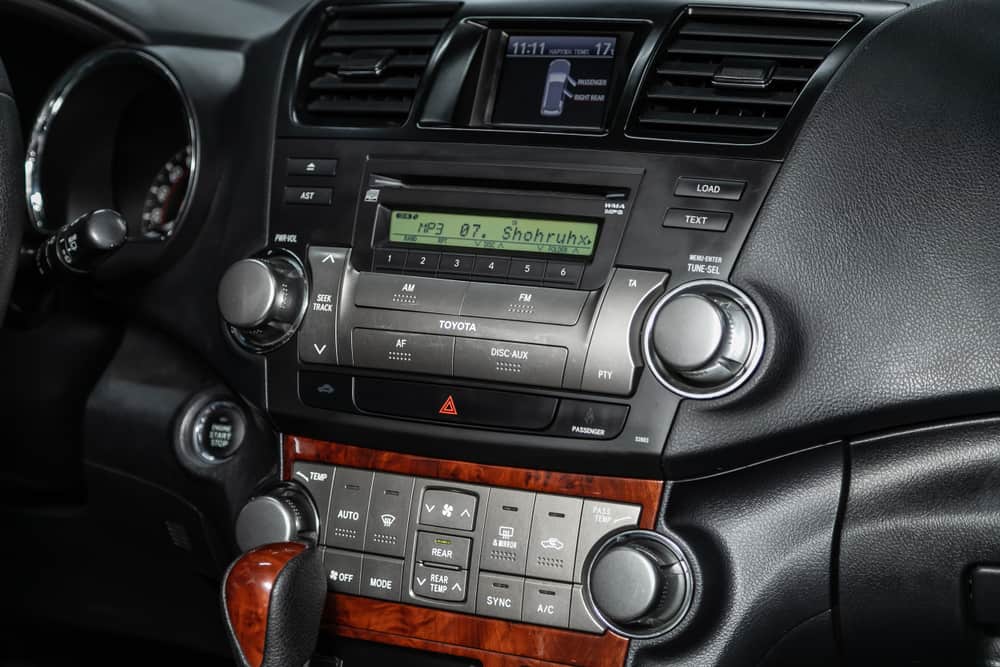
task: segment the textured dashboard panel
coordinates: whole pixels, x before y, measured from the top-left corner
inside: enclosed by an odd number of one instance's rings
[[[1000,310],[1000,199],[997,194],[1000,140],[998,72],[1000,68],[1000,5],[990,0],[957,0],[926,5],[889,19],[858,48],[819,101],[773,187],[736,268],[734,282],[748,291],[763,309],[770,343],[762,372],[749,387],[723,402],[683,404],[666,450],[667,475],[678,477],[780,453],[804,445],[899,425],[995,410],[1000,382],[1000,330],[990,318]]]
[[[4,66],[0,61],[0,323],[2,323],[17,264],[17,255],[20,245],[25,213],[23,193],[22,147],[18,112],[12,95]]]
[[[842,528],[839,567],[840,624],[847,664],[972,664],[976,635],[968,617],[966,576],[971,565],[1000,562],[1000,535],[996,529],[1000,510],[1000,474],[995,463],[1000,459],[1000,421],[991,420],[943,428],[920,430],[854,444],[851,448],[851,484]]]

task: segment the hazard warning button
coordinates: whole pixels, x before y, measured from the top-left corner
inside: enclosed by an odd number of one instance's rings
[[[518,430],[543,430],[553,422],[558,405],[558,399],[511,392],[475,389],[433,384],[366,378],[355,378],[354,399],[357,408],[363,412],[457,424],[499,427]]]

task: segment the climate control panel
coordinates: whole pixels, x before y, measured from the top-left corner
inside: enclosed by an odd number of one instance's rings
[[[594,633],[604,632],[604,627],[586,607],[584,589],[587,555],[609,536],[638,526],[642,507],[638,505],[425,478],[299,461],[292,466],[292,478],[310,490],[320,512],[319,541],[323,549],[329,591],[444,609],[488,617]]]

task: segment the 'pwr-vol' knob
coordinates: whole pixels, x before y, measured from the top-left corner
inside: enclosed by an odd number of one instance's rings
[[[654,307],[647,322],[644,338],[644,351],[651,370],[662,383],[675,392],[690,398],[714,398],[734,390],[750,376],[760,359],[763,350],[764,332],[759,313],[748,297],[731,285],[715,281],[699,281],[684,285],[664,296]]]
[[[276,253],[266,256],[240,260],[229,267],[221,279],[218,290],[218,302],[220,313],[234,339],[248,350],[259,353],[268,351],[282,344],[292,336],[302,319],[308,291],[304,269],[295,256],[284,253]]]

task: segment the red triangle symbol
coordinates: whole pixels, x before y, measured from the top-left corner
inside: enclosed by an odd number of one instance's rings
[[[439,410],[439,413],[445,415],[457,416],[458,412],[453,398],[450,394]]]

